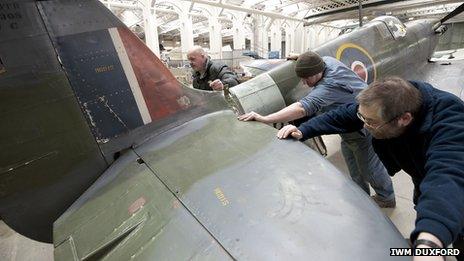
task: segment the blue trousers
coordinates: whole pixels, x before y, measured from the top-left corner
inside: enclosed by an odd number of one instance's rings
[[[340,134],[342,139],[341,146],[341,150],[349,170],[350,175],[354,182],[358,184],[366,193],[370,194],[369,183],[374,190],[382,199],[389,200],[394,199],[394,191],[391,179],[382,163],[373,149],[371,142],[372,138],[368,131],[363,129],[359,132]]]

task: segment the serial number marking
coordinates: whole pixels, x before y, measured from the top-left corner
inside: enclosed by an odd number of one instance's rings
[[[111,71],[115,70],[114,69],[114,65],[111,65],[107,66],[102,66],[95,68],[95,72],[98,73],[106,72]]]
[[[223,206],[226,206],[231,203],[229,201],[226,197],[223,192],[220,188],[216,188],[215,190],[214,188],[214,192],[216,196],[219,200]]]
[[[4,4],[0,4],[0,10],[4,10],[19,9],[19,4],[17,3],[2,3]]]
[[[0,20],[15,20],[22,19],[21,13],[17,12],[13,13],[0,13]]]
[[[23,19],[21,12],[20,7],[21,6],[17,3],[8,4],[0,4],[0,32],[9,28],[13,30],[15,30],[19,29],[18,21]]]
[[[14,22],[12,23],[11,23],[8,25],[7,26],[0,24],[0,31],[1,31],[5,28],[9,28],[13,30],[19,29],[18,23]]]

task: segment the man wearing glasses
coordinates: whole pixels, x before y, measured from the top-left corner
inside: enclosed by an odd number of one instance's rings
[[[286,126],[277,133],[278,138],[291,137],[304,140],[314,136],[325,134],[350,132],[365,128],[373,135],[372,142],[374,149],[391,175],[403,170],[411,176],[414,184],[414,192],[413,199],[417,213],[416,226],[411,235],[411,241],[417,247],[445,247],[452,243],[454,247],[460,249],[458,260],[464,260],[464,102],[454,95],[434,88],[429,84],[421,82],[410,82],[395,77],[375,82],[357,96],[357,103],[349,104],[310,120],[297,127],[290,125]],[[418,260],[425,257],[416,257]]]
[[[266,123],[288,122],[305,117],[312,116],[319,112],[326,112],[345,104],[354,102],[356,96],[359,92],[367,87],[367,84],[362,80],[351,70],[339,61],[331,57],[321,57],[317,54],[313,52],[307,52],[297,57],[295,68],[296,73],[308,87],[313,87],[312,91],[306,96],[298,102],[294,103],[275,113],[265,116],[252,112],[239,116],[239,120],[247,121],[254,120]],[[351,177],[367,194],[370,194],[369,183],[377,193],[372,197],[380,207],[387,208],[395,207],[396,202],[391,178],[373,150],[370,140],[371,136],[364,130],[357,130],[351,133],[345,133],[340,135],[342,139],[341,149]]]

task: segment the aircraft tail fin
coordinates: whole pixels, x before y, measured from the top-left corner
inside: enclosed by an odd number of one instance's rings
[[[35,1],[18,1],[6,2],[2,1],[2,14],[11,19],[0,20],[0,57],[1,61],[0,86],[0,119],[4,124],[0,130],[0,148],[0,216],[7,224],[21,234],[40,241],[52,242],[52,223],[88,186],[107,167],[107,163],[103,157],[91,133],[72,90],[65,73],[62,69]]]
[[[0,19],[0,119],[3,124],[0,132],[0,217],[11,227],[21,234],[40,241],[52,242],[52,223],[95,181],[120,153],[164,128],[177,124],[211,109],[210,102],[206,102],[207,94],[200,94],[182,86],[154,54],[120,21],[97,0],[10,1],[1,1],[0,15],[9,19]]]

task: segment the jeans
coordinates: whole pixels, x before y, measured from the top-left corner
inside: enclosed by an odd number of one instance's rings
[[[349,170],[350,175],[354,182],[358,184],[369,196],[370,194],[369,184],[370,184],[379,197],[385,200],[390,200],[394,199],[394,191],[391,179],[382,163],[373,149],[371,141],[372,137],[364,128],[362,131],[342,134],[340,134],[342,139],[341,146],[341,150]]]

